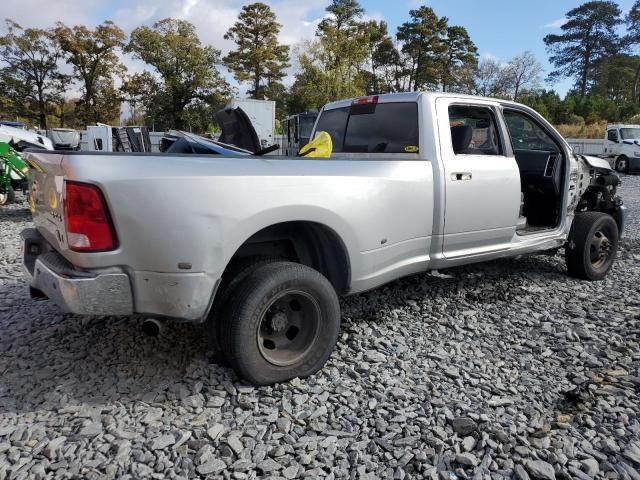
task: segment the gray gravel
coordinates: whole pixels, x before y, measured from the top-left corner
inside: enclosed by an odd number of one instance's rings
[[[632,215],[615,268],[605,281],[591,284],[566,277],[562,256],[538,256],[506,260],[406,278],[380,289],[343,300],[343,328],[337,351],[318,375],[270,388],[256,389],[242,384],[229,369],[212,364],[200,327],[170,323],[160,338],[144,337],[138,319],[86,318],[61,314],[52,303],[29,299],[21,278],[19,231],[30,223],[25,204],[0,209],[0,479],[43,478],[380,478],[487,479],[640,478],[640,298],[640,177],[625,176],[621,191]]]

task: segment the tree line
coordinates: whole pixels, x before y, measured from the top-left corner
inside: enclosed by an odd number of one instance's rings
[[[546,79],[551,82],[570,77],[575,85],[563,99],[552,89],[544,89],[543,67],[529,50],[505,62],[490,58],[479,58],[477,48],[464,26],[455,25],[426,5],[409,11],[408,19],[392,33],[385,21],[369,20],[358,0],[332,0],[312,39],[291,47],[279,43],[280,24],[269,6],[260,2],[245,5],[224,38],[232,41],[235,47],[224,57],[218,48],[201,43],[194,25],[184,20],[169,18],[133,30],[128,36],[110,20],[92,28],[82,25],[68,26],[60,22],[47,29],[25,27],[6,19],[6,34],[0,37],[0,116],[21,119],[41,128],[56,126],[82,127],[99,122],[119,124],[122,104],[128,103],[129,124],[144,124],[159,131],[173,128],[205,131],[215,128],[213,114],[239,92],[227,80],[223,69],[227,69],[240,84],[245,84],[250,98],[276,100],[278,119],[288,114],[317,109],[329,101],[372,93],[435,90],[514,99],[532,106],[554,123],[589,123],[627,119],[640,112],[640,0],[623,16],[617,3],[609,0],[593,0],[569,11],[559,33],[543,37],[554,69]],[[122,60],[125,53],[146,65],[143,72],[130,74]],[[290,67],[294,72],[291,85],[283,83]]]

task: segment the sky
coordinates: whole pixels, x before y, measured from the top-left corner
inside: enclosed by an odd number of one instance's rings
[[[583,3],[579,0],[481,0],[360,0],[368,18],[387,21],[392,32],[409,18],[409,10],[425,4],[432,7],[439,16],[447,16],[450,24],[465,26],[477,47],[480,57],[492,57],[504,62],[526,50],[531,50],[541,62],[548,74],[551,68],[542,38],[548,33],[560,33],[565,13]],[[59,21],[69,25],[78,24],[96,25],[107,19],[112,20],[128,33],[138,25],[150,25],[157,20],[168,17],[184,18],[195,24],[201,40],[222,50],[224,55],[234,45],[222,37],[234,22],[242,6],[250,1],[228,0],[3,0],[3,13],[23,26],[48,27]],[[293,46],[303,40],[313,37],[317,25],[324,15],[330,0],[261,0],[271,6],[283,26],[280,36],[281,42]],[[553,85],[545,84],[547,88],[553,87],[563,96],[572,85],[572,81],[567,79]],[[141,71],[145,66],[129,57],[123,60],[131,72]],[[618,4],[625,14],[630,8],[634,0],[619,0]],[[238,89],[242,93],[248,88],[245,84]],[[1,25],[0,34],[6,29]],[[291,75],[295,70],[295,66],[290,69]],[[290,76],[286,84],[292,81]]]

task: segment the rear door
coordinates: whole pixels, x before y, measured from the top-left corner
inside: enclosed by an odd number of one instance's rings
[[[441,154],[445,173],[445,211],[443,253],[445,257],[450,258],[473,255],[508,248],[514,236],[519,216],[521,195],[519,170],[507,138],[504,124],[496,104],[491,101],[449,98],[439,98],[436,103]]]

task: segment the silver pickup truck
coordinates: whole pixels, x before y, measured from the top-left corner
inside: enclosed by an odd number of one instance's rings
[[[338,337],[341,317],[338,296],[361,292],[413,273],[505,257],[564,249],[569,274],[587,280],[601,280],[611,269],[624,225],[624,206],[615,193],[619,180],[605,160],[575,155],[562,137],[535,110],[507,101],[440,93],[401,93],[366,97],[327,104],[320,113],[313,132],[328,131],[334,147],[329,159],[245,155],[169,154],[74,152],[31,152],[27,156],[30,167],[30,203],[36,228],[24,231],[24,267],[33,295],[49,297],[67,312],[89,315],[139,315],[149,318],[168,318],[204,323],[214,348],[242,377],[255,384],[267,384],[316,373],[330,356]],[[242,138],[243,132],[226,132],[226,138]]]

